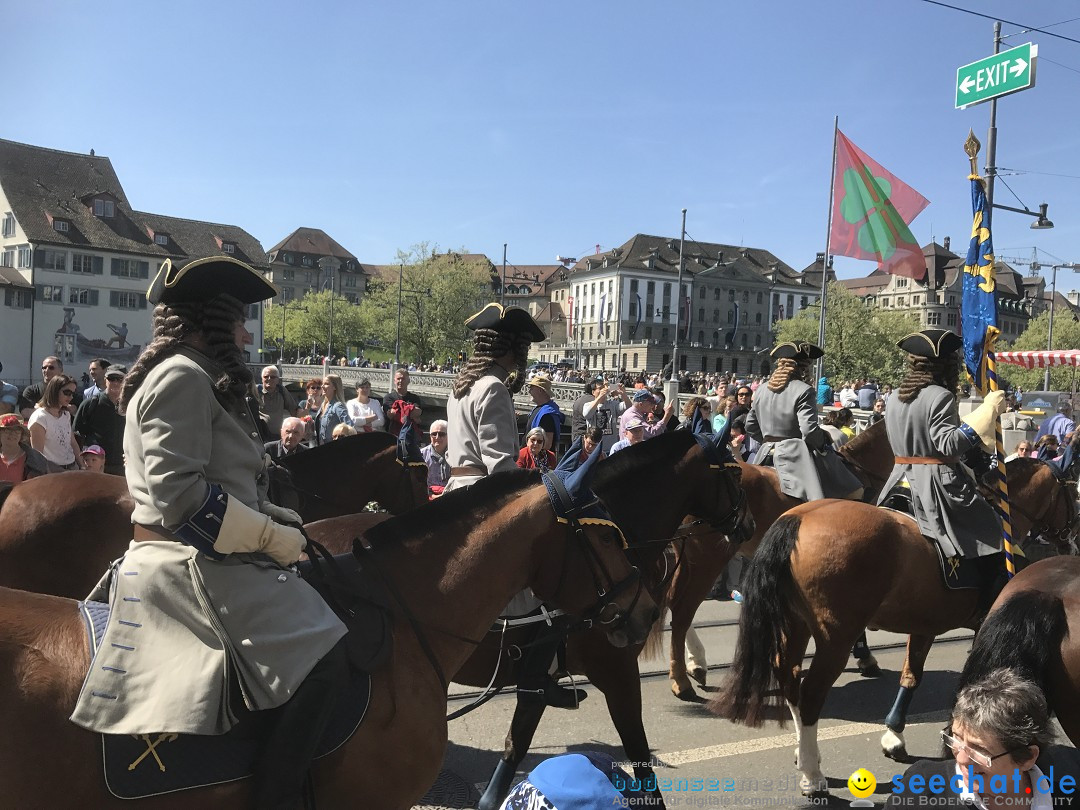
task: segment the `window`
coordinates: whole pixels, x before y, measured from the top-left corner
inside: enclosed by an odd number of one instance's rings
[[[287,281],[294,280],[295,278],[295,271],[291,269],[285,269],[283,272],[283,279]]]
[[[745,303],[749,303],[749,292],[748,290],[743,292],[742,301],[745,305]]]
[[[30,245],[23,245],[18,248],[18,262],[17,266],[21,268],[31,267],[32,252]]]
[[[741,348],[745,350],[747,347],[748,335],[744,332],[741,336]]]
[[[62,271],[66,269],[66,261],[67,255],[66,251],[60,251],[48,249],[39,250],[41,257],[41,266],[46,269],[57,270]]]
[[[698,334],[698,343],[700,344],[704,344],[705,339],[704,335],[704,331],[699,331]]]
[[[955,296],[950,295],[949,297],[948,295],[948,302],[947,302],[949,307],[954,307],[955,305]]]
[[[124,278],[147,279],[149,274],[149,263],[145,261],[140,261],[133,259],[121,259],[113,258],[111,261],[111,275],[117,277]]]
[[[719,323],[720,313],[720,309],[713,309],[713,315],[712,319],[713,323]]]
[[[763,303],[763,294],[760,290],[756,295],[756,303],[760,305],[761,304]]]
[[[628,316],[631,318],[635,318],[637,315],[637,305],[636,301],[629,301],[629,309]]]
[[[698,313],[698,320],[700,321],[704,321],[705,319],[705,312],[704,308],[699,308]]]
[[[101,198],[96,198],[93,203],[94,215],[99,217],[110,218],[114,217],[115,213],[115,206],[113,201]]]
[[[808,297],[804,295],[800,299],[800,308],[805,309],[808,304]]]
[[[594,328],[590,325],[588,332],[588,340],[592,342],[593,338]]]
[[[655,294],[655,281],[647,281],[647,295],[651,296]]]
[[[283,254],[283,259],[285,263],[290,265],[294,264],[294,260],[292,254],[287,252]]]
[[[906,296],[900,296],[897,298],[896,307],[902,307],[906,306]]]
[[[705,298],[707,294],[707,291],[705,286],[701,286],[699,289],[699,297],[701,298]]]
[[[5,305],[12,308],[21,308],[28,309],[32,308],[32,291],[23,289],[16,289],[9,287],[5,287]]]
[[[16,252],[14,249],[4,249],[2,253],[0,253],[0,266],[7,267],[13,267],[15,262]]]
[[[665,342],[669,339],[669,329],[666,327],[662,328],[661,340]]]
[[[638,290],[638,279],[630,279],[630,292],[635,294]],[[636,359],[635,364],[636,366]]]
[[[939,312],[932,312],[927,312],[927,319],[926,321],[927,325],[934,326],[940,325],[941,321],[941,316]]]
[[[258,302],[245,306],[245,316],[246,320],[257,320],[259,317],[260,306]]]
[[[591,305],[590,304],[590,309],[589,316],[591,317],[595,317],[595,304]]]
[[[734,321],[734,312],[730,308],[727,312],[727,323],[731,325]]]
[[[762,313],[758,312],[755,316],[755,323],[758,327],[762,325],[762,320],[763,318]]]
[[[721,299],[722,291],[719,287],[714,290],[714,301],[720,301]]]
[[[738,358],[732,358],[732,373],[738,373],[739,369],[739,363]]]
[[[310,256],[302,256],[302,265],[305,267],[313,267],[313,261]]]
[[[98,289],[71,287],[69,290],[68,303],[72,304],[89,305],[98,305]]]
[[[3,220],[2,233],[2,237],[11,237],[15,235],[16,223],[14,216],[12,212],[7,212]]]
[[[904,288],[908,287],[908,278],[901,276],[897,276],[895,279],[895,286],[897,289]]]
[[[717,357],[715,363],[715,372],[719,373],[723,371],[723,360],[721,357]]]
[[[137,292],[121,291],[110,291],[110,306],[120,309],[134,310],[147,308],[147,301],[145,295]]]
[[[156,233],[154,239],[154,240],[157,245],[166,246],[169,244],[169,238],[168,234]]]
[[[356,276],[347,273],[344,277],[343,287],[354,288],[357,286],[357,280]]]
[[[43,302],[56,303],[63,303],[64,299],[63,294],[64,290],[63,286],[44,285],[39,288],[41,293],[41,299]]]
[[[912,300],[914,305],[916,305],[920,304],[921,300],[921,295],[914,295]]]
[[[231,242],[222,242],[222,248],[223,252],[230,255],[235,253],[235,244]]]
[[[948,313],[946,322],[949,327],[955,327],[956,323],[957,317],[955,313]]]
[[[69,231],[69,221],[62,219],[55,219],[53,223],[54,230],[57,232],[65,233]]]
[[[748,321],[748,314],[745,310],[740,313],[740,322],[742,325],[746,325]]]
[[[294,289],[291,287],[283,287],[282,292],[282,297],[284,302],[287,303],[294,299]]]
[[[733,302],[735,301],[736,291],[732,288],[729,292],[728,298],[729,302]]]
[[[633,360],[633,367],[636,369],[638,366],[638,353],[634,352],[632,356]]]

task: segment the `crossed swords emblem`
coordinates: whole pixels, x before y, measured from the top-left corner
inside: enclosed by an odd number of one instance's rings
[[[156,740],[151,741],[150,736],[145,734],[139,735],[133,735],[137,739],[141,739],[147,746],[146,750],[139,755],[128,767],[128,771],[133,771],[141,762],[149,756],[152,756],[157,763],[159,771],[165,772],[166,768],[156,749],[162,743],[176,740],[179,736],[175,733],[162,733],[158,735]]]

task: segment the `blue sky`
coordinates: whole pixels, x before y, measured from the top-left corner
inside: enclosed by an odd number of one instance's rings
[[[637,232],[678,236],[681,208],[688,208],[687,230],[694,239],[767,248],[799,270],[824,248],[833,118],[855,143],[932,202],[912,225],[920,242],[952,236],[954,250],[966,246],[971,215],[962,142],[970,126],[985,143],[990,105],[953,110],[955,68],[992,53],[992,22],[915,0],[812,2],[536,2],[288,3],[279,2],[83,3],[41,0],[10,5],[1,63],[9,90],[2,138],[110,156],[133,205],[141,210],[241,225],[268,248],[298,226],[321,227],[367,263],[390,262],[397,250],[421,241],[501,257],[504,241],[512,264],[533,264],[616,246]],[[1008,38],[1005,47],[1036,41],[1041,46],[1036,88],[1000,101],[998,164],[1011,169],[1080,176],[1080,45],[1033,32]],[[1029,218],[998,211],[994,231],[998,254],[1029,256],[1033,245],[1065,261],[1080,261],[1080,179],[1027,174],[1004,177],[1029,208],[1048,201],[1055,230],[1031,231]],[[1034,27],[1080,18],[1080,6],[1070,1],[953,0],[956,4]],[[837,259],[841,277],[866,275],[870,262]],[[1080,20],[1047,29],[1080,40]],[[1020,205],[999,182],[996,201]],[[1080,286],[1080,275],[1064,274],[1059,287]]]

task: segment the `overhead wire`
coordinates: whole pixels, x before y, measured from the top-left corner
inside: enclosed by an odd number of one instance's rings
[[[1002,22],[1006,24],[1031,31],[1042,33],[1048,36],[1071,42],[1075,44],[1080,44],[1080,40],[1045,30],[1039,27],[1030,26],[1012,21],[999,17],[985,14],[961,7],[942,2],[939,0],[921,0],[923,2],[947,8],[980,17],[997,22]],[[1054,23],[1057,25],[1062,23]]]

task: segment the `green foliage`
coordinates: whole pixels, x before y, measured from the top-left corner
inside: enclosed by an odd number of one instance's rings
[[[310,292],[297,302],[268,306],[265,311],[264,324],[265,344],[270,345],[280,345],[282,330],[282,318],[284,314],[285,354],[286,359],[295,359],[298,352],[303,356],[311,354],[314,346],[315,353],[321,355],[327,353],[327,343],[330,336],[331,308],[331,294],[329,290]],[[360,307],[351,303],[341,295],[333,295],[333,347],[330,353],[334,356],[346,355],[349,347],[362,348],[370,331],[362,315]]]
[[[1028,327],[1007,349],[1017,351],[1046,350],[1049,325],[1049,312],[1047,311],[1030,321]],[[1053,349],[1074,349],[1080,347],[1080,324],[1070,312],[1056,309],[1054,321]],[[1018,386],[1026,390],[1043,390],[1044,369],[1027,369],[1011,364],[997,363],[997,373],[1013,387]],[[1071,391],[1074,371],[1068,367],[1056,367],[1051,369],[1050,390],[1061,391]],[[999,339],[998,350],[1006,349]]]
[[[904,355],[894,344],[905,335],[920,329],[918,318],[912,314],[871,308],[841,284],[833,282],[827,288],[826,329],[824,371],[830,382],[837,389],[846,381],[867,377],[893,385],[897,384],[904,374]],[[799,341],[818,342],[820,307],[816,304],[802,311],[794,318],[780,322],[776,342]]]
[[[463,322],[491,299],[491,266],[485,259],[465,259],[466,250],[439,254],[427,243],[419,243],[406,252],[398,251],[397,263],[402,267],[401,322],[401,362],[441,361],[463,349],[468,351],[470,342]],[[384,348],[393,351],[397,334],[398,284],[387,281],[371,286],[360,307],[364,321]]]

